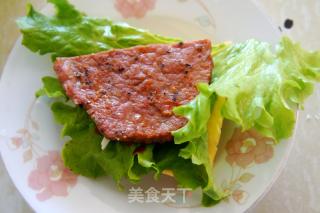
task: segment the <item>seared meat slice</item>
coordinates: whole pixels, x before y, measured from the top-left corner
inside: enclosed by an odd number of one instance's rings
[[[195,41],[170,45],[159,44],[107,51],[94,54],[68,58],[58,58],[54,64],[54,68],[67,94],[75,104],[83,105],[103,135],[108,139],[129,142],[149,143],[154,142],[163,142],[172,140],[171,131],[176,130],[184,126],[187,122],[186,118],[175,116],[172,111],[173,107],[189,103],[198,93],[196,87],[197,83],[210,81],[213,64],[211,56],[211,44],[209,40]]]

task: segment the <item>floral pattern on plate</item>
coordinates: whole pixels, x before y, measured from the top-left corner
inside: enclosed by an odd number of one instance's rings
[[[23,154],[22,158],[24,163],[30,162],[36,164],[35,169],[30,172],[28,178],[28,186],[37,192],[36,197],[39,201],[45,201],[55,196],[65,197],[68,196],[68,189],[75,186],[77,182],[77,176],[65,167],[59,151],[53,150],[45,150],[37,143],[38,139],[39,124],[32,118],[32,112],[36,101],[33,101],[27,113],[25,123],[25,127],[18,130],[16,135],[9,141],[8,147],[12,150],[17,150],[21,148],[23,149]]]
[[[229,180],[225,180],[221,188],[227,193],[231,194],[231,198],[239,204],[245,203],[249,195],[247,191],[240,189],[242,186],[252,180],[256,176],[249,169],[256,164],[262,164],[267,162],[273,157],[274,153],[273,146],[274,142],[272,139],[262,136],[253,129],[242,132],[240,128],[235,128],[231,137],[225,146],[225,149],[227,154],[225,158],[226,162],[232,167],[232,174]]]
[[[244,169],[253,163],[260,164],[266,162],[273,157],[273,140],[267,137],[263,137],[253,130],[250,130],[243,132],[238,128],[236,128],[232,137],[226,146],[226,150],[228,154],[226,159],[228,163],[232,166],[235,164],[240,167]]]
[[[116,0],[114,5],[118,12],[119,11],[123,17],[124,18],[143,18],[149,10],[150,10],[154,9],[156,2],[156,0]]]
[[[29,174],[28,183],[29,187],[30,187],[34,190],[38,191],[36,196],[39,201],[44,201],[54,196],[64,196],[64,197],[68,195],[68,188],[75,186],[77,180],[77,176],[68,169],[64,167],[64,165],[59,152],[57,151],[49,151],[46,155],[42,156],[37,159],[37,164],[36,168]]]

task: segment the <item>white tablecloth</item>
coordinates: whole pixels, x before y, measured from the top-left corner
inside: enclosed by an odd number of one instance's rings
[[[293,150],[289,158],[288,164],[284,171],[270,191],[250,212],[269,213],[277,212],[288,213],[305,212],[303,213],[320,212],[320,149],[320,121],[316,115],[320,112],[320,92],[320,86],[317,92],[308,101],[305,106],[305,111],[300,113],[300,119],[298,125],[298,132]],[[320,49],[320,0],[256,0],[260,7],[283,32],[297,41],[300,41],[304,47],[312,49]],[[22,14],[25,1],[13,0],[1,0],[0,15],[0,24],[6,29],[1,32],[0,70],[8,52],[12,46],[15,36],[13,36],[12,41],[1,39],[7,36],[9,29],[14,29],[10,31],[11,35],[17,35],[17,31],[13,27],[15,17]],[[0,212],[28,213],[32,211],[14,187],[5,169],[3,164],[0,159]],[[43,5],[43,0],[31,0],[38,5]]]

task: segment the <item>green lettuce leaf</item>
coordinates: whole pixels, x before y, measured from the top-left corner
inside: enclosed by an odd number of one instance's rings
[[[290,39],[284,37],[273,52],[271,45],[264,42],[252,40],[242,43],[232,45],[227,43],[218,44],[213,46],[212,53],[215,63],[215,67],[211,85],[200,84],[198,87],[199,95],[192,101],[185,105],[174,108],[175,114],[188,118],[188,123],[180,129],[172,132],[176,144],[188,143],[185,147],[179,151],[179,156],[187,159],[191,159],[193,164],[199,165],[203,165],[209,177],[206,188],[204,188],[204,193],[208,190],[213,193],[205,193],[203,200],[203,204],[210,203],[215,200],[219,200],[225,195],[219,192],[213,184],[214,180],[208,152],[207,133],[207,124],[211,114],[212,107],[217,95],[227,99],[222,109],[222,113],[223,117],[228,119],[239,125],[245,130],[254,128],[264,135],[272,138],[277,142],[282,139],[290,137],[293,131],[295,123],[295,111],[312,92],[314,82],[319,81],[320,73],[320,52],[309,52],[304,50],[297,44],[292,43]]]
[[[95,125],[86,112],[86,111],[78,106],[71,106],[68,104],[61,102],[54,102],[51,108],[55,119],[59,124],[63,125],[62,136],[68,136],[72,139],[65,144],[62,153],[64,164],[74,172],[89,177],[97,177],[103,175],[111,175],[115,181],[119,184],[122,179],[126,178],[132,181],[140,180],[131,170],[134,163],[134,151],[137,147],[137,145],[122,144],[117,142],[111,141],[103,151],[101,147],[101,142],[103,138],[97,131]]]
[[[179,157],[179,153],[181,149],[185,148],[185,144],[178,145],[171,143],[164,145],[157,145],[154,150],[154,158],[157,165],[160,171],[167,169],[171,170],[173,173],[180,186],[188,188],[195,189],[198,187],[205,187],[208,177],[203,167],[204,166],[198,166],[194,164],[189,160]]]
[[[213,79],[213,84],[209,86],[220,96],[227,98],[222,110],[222,116],[238,124],[245,130],[254,128],[264,135],[272,138],[276,141],[290,137],[294,129],[296,108],[313,92],[314,82],[320,80],[320,52],[309,52],[301,48],[298,44],[294,44],[289,38],[284,37],[276,47],[274,52],[271,45],[267,43],[254,40],[250,40],[246,42],[232,45],[217,53],[214,58],[215,64]]]
[[[214,184],[214,180],[212,164],[210,161],[208,147],[208,141],[207,126],[216,97],[212,88],[210,88],[208,84],[200,83],[198,87],[199,94],[194,100],[182,106],[176,107],[173,110],[176,115],[183,116],[188,119],[188,123],[184,127],[172,132],[176,146],[180,144],[186,143],[187,145],[179,150],[178,156],[191,161],[193,165],[198,165],[197,168],[201,167],[205,172],[200,172],[201,176],[207,178],[203,182],[207,184],[201,186],[203,189],[203,194],[202,201],[203,205],[208,206],[218,203],[226,195],[219,191]],[[191,168],[193,166],[187,165]]]
[[[198,165],[193,163],[190,158],[183,158],[180,156],[181,150],[184,150],[188,145],[187,143],[181,144],[175,144],[171,144],[159,145],[154,149],[154,157],[156,164],[159,168],[160,171],[167,169],[171,170],[180,186],[187,188],[195,189],[201,187],[203,192],[202,199],[202,204],[205,206],[211,206],[217,203],[225,196],[215,188],[213,183],[212,172],[212,167],[208,168],[206,163]],[[204,156],[208,152],[206,149],[206,152],[202,153]]]
[[[62,151],[62,155],[65,165],[74,172],[89,177],[96,177],[110,175],[115,180],[119,187],[121,187],[121,180],[126,179],[132,182],[137,182],[145,175],[149,173],[154,173],[157,180],[163,170],[172,170],[176,180],[180,186],[193,189],[200,187],[203,189],[203,196],[202,201],[205,206],[209,206],[217,203],[222,198],[213,186],[212,179],[212,169],[208,164],[204,165],[205,158],[209,163],[207,151],[206,138],[199,142],[200,148],[195,152],[193,145],[188,143],[178,144],[171,143],[163,144],[152,144],[144,145],[120,143],[112,140],[103,151],[101,148],[101,143],[103,136],[97,132],[95,124],[84,109],[71,103],[64,99],[64,101],[54,101],[51,108],[56,122],[62,125],[61,136],[71,138],[70,140],[65,143]],[[50,91],[43,94],[56,100],[60,100],[59,96],[55,97],[51,95],[58,93],[61,88],[50,85],[57,83],[52,79],[49,81],[44,81],[42,91]],[[208,86],[203,84],[200,88],[204,93],[208,93]],[[199,158],[198,161],[189,159],[186,155],[191,155],[194,152],[195,159]]]
[[[211,109],[215,100],[215,96],[213,94],[213,90],[209,88],[208,84],[203,83],[199,83],[197,87],[199,92],[198,96],[193,100],[187,104],[174,108],[173,111],[176,115],[183,116],[187,118],[188,122],[185,126],[178,130],[172,132],[176,144],[178,144],[192,140],[193,138],[197,138],[206,133],[207,127],[207,123],[210,117],[211,113]]]
[[[158,167],[154,161],[153,154],[154,146],[153,144],[149,144],[141,147],[145,148],[143,150],[143,151],[137,153],[137,161],[138,165],[140,165],[146,169],[146,171],[150,171],[153,170],[157,173],[155,173],[155,178],[158,178],[161,173]]]
[[[57,98],[61,97],[66,98],[66,95],[64,90],[61,84],[56,77],[46,76],[42,78],[42,82],[44,86],[39,90],[35,94],[37,98],[41,96],[47,96],[50,98]]]
[[[35,10],[32,5],[28,5],[27,15],[18,19],[17,23],[23,35],[23,39],[22,44],[32,51],[37,52],[42,55],[48,53],[52,53],[53,58],[60,56],[74,56],[93,53],[114,48],[123,48],[140,45],[155,43],[171,43],[179,40],[153,34],[145,30],[135,28],[123,23],[117,23],[107,19],[89,17],[78,11],[66,0],[47,0],[55,6],[56,10],[56,15],[51,17],[46,16]]]

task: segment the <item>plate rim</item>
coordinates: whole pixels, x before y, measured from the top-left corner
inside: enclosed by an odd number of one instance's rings
[[[271,181],[267,185],[261,194],[257,196],[257,197],[253,203],[243,210],[244,213],[255,208],[261,201],[270,191],[275,183],[283,172],[287,164],[294,145],[296,142],[297,126],[300,121],[299,110],[296,113],[296,121],[294,130],[293,134],[290,138],[285,141],[286,143],[290,143],[286,149],[285,153],[276,171],[272,176]],[[22,191],[17,185],[12,175],[9,171],[6,161],[2,154],[3,150],[0,148],[0,155],[7,173],[14,186],[23,198],[29,207],[34,211],[39,210],[36,206],[34,202],[29,199],[27,194],[22,192]],[[257,0],[250,0],[250,1],[263,17],[270,25],[274,30],[276,32],[278,32],[278,38],[282,35],[277,28],[275,23],[272,21],[271,17],[267,15],[265,11],[262,10]],[[3,82],[3,75],[8,68],[8,63],[13,56],[14,49],[20,44],[22,39],[21,33],[17,38],[12,47],[7,57],[0,76],[0,84],[4,83]],[[39,8],[41,11],[47,7],[49,3],[45,3],[42,7]]]

